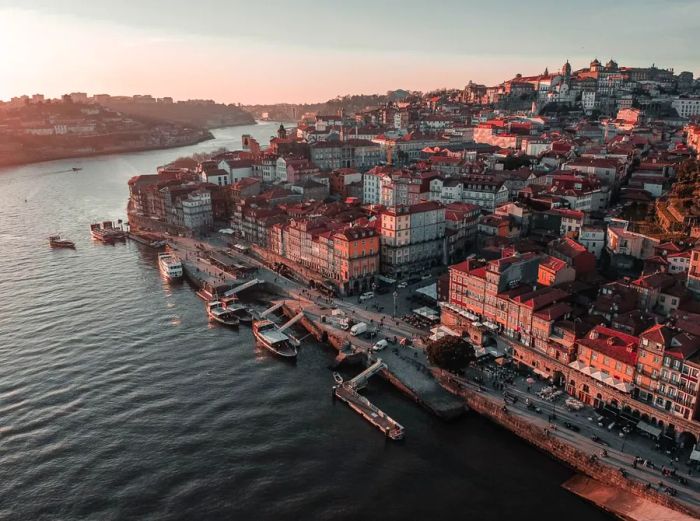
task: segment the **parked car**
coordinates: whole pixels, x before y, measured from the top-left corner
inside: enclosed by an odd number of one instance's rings
[[[408,284],[406,281],[402,281],[397,284],[397,288],[400,289],[406,288]]]
[[[425,280],[430,279],[432,275],[429,273],[425,273],[421,275],[421,280]]]
[[[380,351],[388,346],[388,342],[386,339],[382,339],[377,342],[373,345],[372,350],[376,351]]]
[[[375,297],[375,293],[373,291],[369,291],[369,292],[362,293],[359,298],[360,302],[363,302],[367,300],[371,299]]]

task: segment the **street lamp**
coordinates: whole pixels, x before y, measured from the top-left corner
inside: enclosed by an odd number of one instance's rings
[[[396,314],[397,299],[398,293],[396,290],[393,293],[393,313],[392,318],[395,318]]]

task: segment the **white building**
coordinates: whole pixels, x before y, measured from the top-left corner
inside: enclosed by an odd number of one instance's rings
[[[253,176],[253,164],[251,160],[245,159],[240,159],[236,160],[223,160],[218,163],[218,168],[228,173],[229,177],[229,185],[239,181],[244,178]]]
[[[211,194],[207,191],[202,190],[189,194],[189,196],[181,201],[184,227],[194,231],[204,231],[210,228],[213,224],[213,215],[211,198]]]
[[[382,189],[382,179],[386,174],[370,171],[363,174],[363,200],[364,204],[379,204],[381,199]]]
[[[679,116],[687,118],[694,116],[700,115],[700,97],[692,97],[682,96],[673,100],[671,104],[674,109],[678,112]]]
[[[604,228],[583,226],[580,230],[578,242],[581,244],[599,260],[605,245],[605,238],[606,234]]]

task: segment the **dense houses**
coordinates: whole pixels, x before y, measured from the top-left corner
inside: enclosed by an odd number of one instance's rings
[[[462,90],[446,90],[423,95],[408,92],[400,99],[350,114],[304,114],[295,129],[282,126],[266,146],[245,135],[240,150],[226,152],[183,168],[166,167],[154,175],[137,176],[130,181],[130,223],[196,235],[222,229],[235,241],[243,241],[273,265],[283,264],[301,277],[338,295],[354,295],[448,267],[438,290],[441,328],[479,343],[493,339],[512,360],[557,385],[582,402],[631,415],[649,432],[673,434],[695,444],[700,433],[700,409],[698,402],[700,366],[700,264],[700,206],[695,204],[700,193],[700,136],[696,95],[699,86],[690,75],[657,68],[632,68],[595,60],[577,71],[567,62],[555,73],[515,77],[493,87],[471,83]]]

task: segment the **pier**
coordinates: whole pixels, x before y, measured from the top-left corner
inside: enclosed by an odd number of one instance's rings
[[[379,359],[352,379],[337,386],[334,389],[335,396],[347,404],[370,423],[383,432],[389,438],[393,440],[399,440],[403,438],[405,434],[405,430],[403,426],[394,420],[373,404],[366,398],[358,393],[358,389],[364,387],[371,376],[385,369],[386,365]]]

